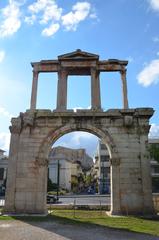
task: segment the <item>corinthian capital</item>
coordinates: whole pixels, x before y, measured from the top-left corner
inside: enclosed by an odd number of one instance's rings
[[[12,124],[9,128],[11,133],[15,133],[20,134],[22,127],[22,120],[20,116],[17,118],[12,118],[11,122]]]

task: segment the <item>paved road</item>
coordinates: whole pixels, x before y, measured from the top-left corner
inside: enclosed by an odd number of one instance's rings
[[[70,196],[63,196],[59,197],[59,204],[68,205],[72,204],[81,205],[110,205],[110,196],[108,195],[74,195]],[[4,206],[5,202],[4,199],[0,199],[0,206]]]
[[[59,202],[62,204],[68,204],[85,205],[110,205],[110,196],[106,195],[99,195],[101,196],[97,195],[75,195],[68,197],[64,196],[66,197],[61,197],[59,198]]]
[[[139,234],[131,232],[119,230],[114,230],[109,228],[92,225],[94,226],[89,225],[85,226],[83,225],[79,225],[63,224],[55,221],[53,222],[32,222],[16,221],[18,220],[12,221],[8,221],[0,221],[0,240],[142,240],[140,239],[149,240],[159,240],[159,237],[152,236],[144,234]]]

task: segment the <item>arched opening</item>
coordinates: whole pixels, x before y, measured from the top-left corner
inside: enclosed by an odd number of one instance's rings
[[[99,141],[96,136],[85,132],[80,131],[78,132],[72,132],[64,135],[57,140],[53,145],[49,154],[49,166],[48,164],[49,184],[51,179],[53,184],[52,187],[58,185],[59,191],[63,194],[67,193],[67,195],[83,194],[86,195],[90,193],[94,194],[98,192],[98,186],[96,186],[98,183],[97,175],[94,170],[94,164],[93,160],[95,156],[96,149]]]
[[[112,192],[113,187],[112,172],[113,174],[112,162],[113,160],[111,159],[117,159],[117,152],[114,145],[113,140],[110,135],[107,131],[104,132],[97,128],[96,127],[87,125],[88,126],[82,126],[82,124],[80,124],[80,126],[76,124],[72,124],[70,128],[70,125],[66,125],[60,128],[59,128],[55,131],[50,132],[47,137],[48,138],[44,140],[42,145],[40,149],[39,156],[40,159],[48,159],[50,152],[52,148],[52,144],[53,146],[57,140],[62,136],[71,132],[76,131],[78,132],[81,131],[87,132],[93,134],[98,137],[107,148],[108,154],[109,152],[110,166],[110,171],[109,175],[111,176],[109,192],[111,192],[111,211],[112,213],[114,203],[113,202],[113,197],[112,199],[113,194],[113,190]],[[115,168],[116,180],[115,180],[117,185],[116,186],[115,190],[118,195],[118,191],[119,187],[117,186],[119,184],[118,179],[118,171],[116,167]],[[47,182],[46,180],[45,187],[45,192],[47,192]],[[47,176],[48,170],[46,166],[45,171],[46,172],[45,176]],[[119,203],[116,203],[116,208],[118,207]],[[99,192],[100,194],[100,190],[98,190]],[[105,178],[101,179],[104,180],[104,179]]]
[[[88,208],[91,206],[98,208],[100,206],[105,209],[110,209],[110,157],[106,146],[98,137],[93,134],[83,131],[73,131],[62,136],[53,144],[48,157],[48,171],[47,194],[47,203],[50,204],[55,201],[55,203],[68,207],[75,203],[79,207],[84,206]]]

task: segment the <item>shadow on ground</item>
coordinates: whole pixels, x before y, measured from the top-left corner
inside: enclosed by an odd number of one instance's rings
[[[19,221],[6,221],[11,224],[11,228],[13,227],[12,232],[14,231],[14,235],[17,232],[16,240],[23,239],[17,237],[20,236],[28,240],[33,239],[31,240],[42,239],[49,240],[53,239],[64,240],[82,240],[80,239],[89,240],[98,240],[96,239],[103,240],[114,240],[118,239],[127,240],[142,240],[140,239],[149,240],[159,240],[159,237],[150,235],[148,234],[144,234],[138,233],[123,229],[104,226],[98,225],[99,224],[90,223],[89,220],[83,223],[79,221],[81,220],[77,218],[71,219],[66,218],[68,217],[63,217],[49,215],[45,217],[14,217],[12,218]],[[8,239],[3,237],[3,233],[2,236],[2,240]],[[22,230],[23,235],[20,234],[21,228]],[[8,231],[12,230],[8,228]],[[12,222],[14,223],[12,227]],[[12,240],[13,238],[9,238]]]

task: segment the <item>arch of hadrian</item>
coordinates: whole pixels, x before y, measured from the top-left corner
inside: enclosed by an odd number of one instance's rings
[[[101,61],[97,55],[82,51],[78,49],[74,52],[58,56],[58,60],[46,60],[32,63],[33,71],[33,78],[30,110],[20,114],[17,118],[12,118],[10,127],[11,135],[8,175],[6,197],[5,212],[12,213],[32,213],[41,214],[46,213],[47,165],[48,167],[48,155],[52,145],[58,138],[64,134],[74,131],[84,131],[92,133],[102,139],[108,148],[111,161],[111,214],[124,214],[153,213],[150,170],[149,158],[147,149],[149,126],[149,120],[153,113],[153,108],[143,108],[129,109],[128,104],[126,78],[126,67],[128,62],[115,59]],[[72,110],[67,110],[67,79],[68,75],[87,75],[91,76],[91,110],[77,110],[77,113]],[[101,107],[100,90],[100,72],[119,72],[121,77],[123,100],[123,109],[110,109],[106,111],[102,111]],[[53,111],[36,109],[37,92],[38,82],[38,75],[42,72],[58,72],[58,78],[57,108]]]

